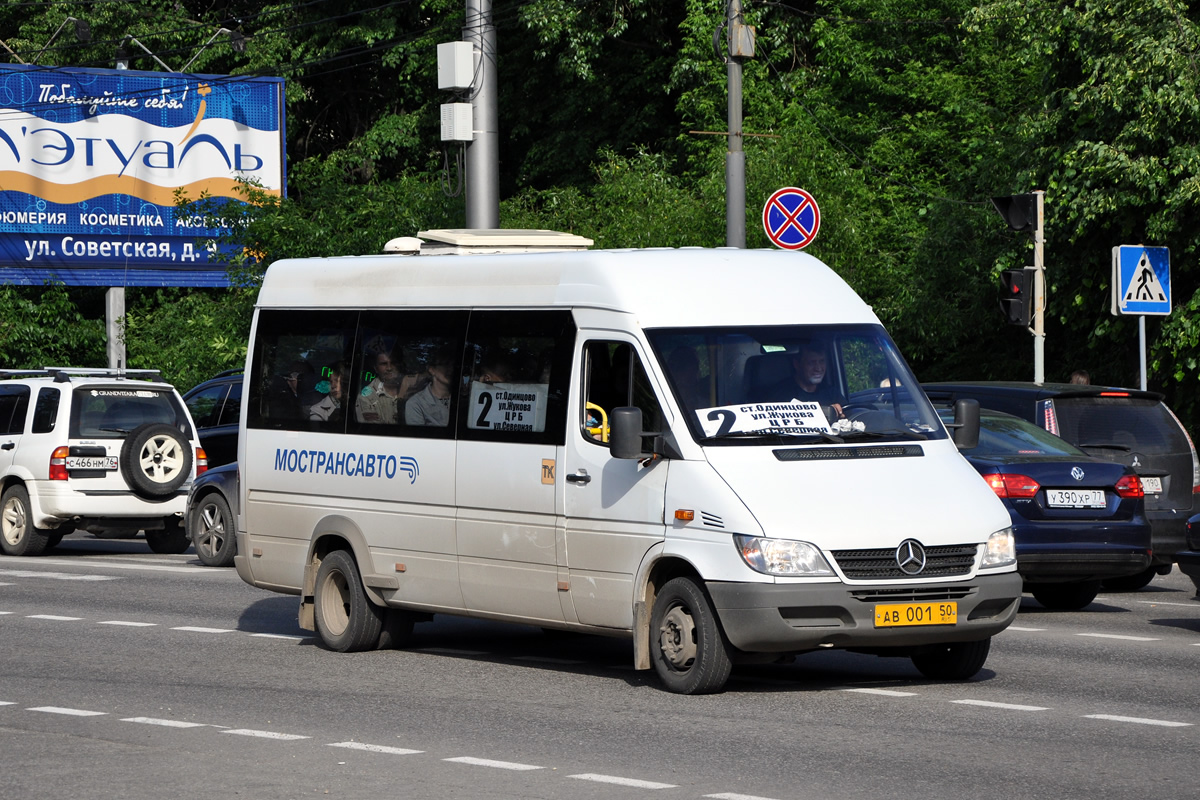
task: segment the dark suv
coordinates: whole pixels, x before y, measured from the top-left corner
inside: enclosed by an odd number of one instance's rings
[[[1147,585],[1155,575],[1169,573],[1176,552],[1184,550],[1188,519],[1193,513],[1194,494],[1200,490],[1200,462],[1190,437],[1159,394],[1119,388],[1070,384],[1007,382],[942,382],[922,384],[932,401],[953,403],[961,398],[977,399],[981,406],[1026,418],[1096,457],[1133,467],[1145,487],[1145,509],[1151,528],[1154,557],[1150,568],[1138,575],[1106,580],[1105,588],[1112,590],[1132,590]]]
[[[237,456],[238,432],[243,379],[243,370],[238,368],[227,370],[189,390],[183,398],[195,423],[201,445],[208,455],[208,463],[211,468],[235,461]]]

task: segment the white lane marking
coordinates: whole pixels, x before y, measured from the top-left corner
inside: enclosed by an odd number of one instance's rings
[[[56,615],[40,614],[36,615],[27,615],[27,618],[32,619],[39,619],[61,621],[78,621],[83,618]]]
[[[11,586],[16,584],[13,584],[5,582],[0,582],[0,586]]]
[[[7,701],[0,701],[0,706],[16,705],[15,704],[15,702]]]
[[[1027,627],[1017,626],[1011,625],[1005,630],[1028,632],[1043,632],[1048,629],[1043,628]]]
[[[1168,727],[1186,727],[1193,726],[1193,723],[1180,722],[1145,718],[1129,717],[1113,715],[1099,714],[1094,715],[1084,715],[1084,718],[1098,719],[1105,720]]]
[[[560,665],[576,665],[584,663],[582,660],[576,660],[550,657],[534,656],[517,656],[512,660],[521,661],[555,664]]]
[[[714,800],[774,800],[770,798],[734,793],[718,793],[714,794],[704,795],[705,798],[711,798]]]
[[[230,729],[221,731],[222,733],[238,735],[287,741],[309,739],[309,736],[297,735],[250,729]]]
[[[443,759],[443,761],[510,770],[519,771],[539,770],[544,768],[539,766],[470,757],[457,757]]]
[[[46,572],[30,570],[0,570],[0,575],[11,577],[26,577],[43,578],[55,580],[80,581],[102,581],[119,580],[118,576],[110,576],[54,572]]]
[[[1135,603],[1151,605],[1176,606],[1181,607],[1190,607],[1200,610],[1200,604],[1194,603],[1180,603],[1156,601],[1134,601]]]
[[[157,623],[114,620],[110,620],[106,621],[102,621],[96,624],[135,627],[148,627],[157,626]]]
[[[1028,711],[1042,711],[1049,710],[1049,707],[1044,707],[1004,703],[999,702],[967,699],[953,700],[952,703],[1002,709]]]
[[[218,570],[203,566],[170,566],[153,563],[140,564],[132,563],[122,563],[110,560],[76,560],[50,559],[39,557],[37,561],[38,565],[55,565],[79,567],[83,566],[116,569],[188,573],[199,575],[212,575],[223,576],[227,574],[225,570]],[[83,576],[65,573],[51,573],[28,571],[30,575],[42,576],[51,575],[71,575],[67,579],[90,580],[117,580],[117,577],[97,575]],[[0,564],[9,561],[16,562],[17,557],[0,557]]]
[[[0,615],[11,615],[15,613],[16,612],[6,611],[0,611]]]
[[[265,633],[256,633],[251,635],[252,637],[267,638],[287,640],[301,641],[312,638],[308,636],[288,635]]]
[[[1112,634],[1092,633],[1077,633],[1076,636],[1086,637],[1101,638],[1122,640],[1147,642],[1152,641],[1157,641],[1160,639],[1153,637],[1144,637]]]
[[[421,652],[439,654],[474,656],[481,656],[488,655],[487,651],[468,650],[451,648],[426,647],[424,648],[414,648],[415,651]]]
[[[234,632],[233,629],[224,629],[190,626],[180,626],[171,628],[171,630],[204,633],[212,633],[217,634]]]
[[[612,776],[595,774],[578,774],[567,776],[571,778],[596,782],[650,790],[658,789],[677,788],[677,785]]]
[[[869,688],[848,688],[841,691],[887,696],[900,697],[916,696],[917,693],[902,691],[885,689]]]
[[[144,717],[123,718],[121,721],[154,725],[167,727],[182,728],[207,727],[203,724],[176,720],[161,719]]]
[[[425,751],[369,744],[349,741],[347,742],[332,743],[327,746],[367,751],[372,752],[399,755],[419,754]]]
[[[49,713],[77,716],[96,716],[105,715],[107,712],[102,712],[67,708],[48,706],[43,707],[38,707],[30,708],[27,710]]]

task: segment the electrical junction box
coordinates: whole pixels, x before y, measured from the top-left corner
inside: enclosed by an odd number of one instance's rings
[[[471,104],[466,103],[441,104],[441,141],[459,141],[468,142],[473,140],[473,117]]]
[[[437,45],[438,77],[438,88],[444,90],[464,90],[473,87],[474,68],[473,45],[469,42],[457,41]]]
[[[755,57],[756,30],[753,26],[741,24],[732,24],[729,29],[729,39],[730,57],[750,59]]]

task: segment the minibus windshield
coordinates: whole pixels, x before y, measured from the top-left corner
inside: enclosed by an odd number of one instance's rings
[[[922,440],[946,437],[945,430],[917,381],[883,329],[877,325],[800,325],[788,326],[656,329],[646,332],[694,438],[704,444],[819,443]]]

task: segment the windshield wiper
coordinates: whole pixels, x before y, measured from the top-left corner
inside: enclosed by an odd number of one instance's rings
[[[906,429],[895,428],[881,431],[876,430],[870,431],[853,431],[843,434],[844,438],[848,439],[861,438],[874,438],[897,437],[912,440],[926,440],[930,437],[926,434]]]

